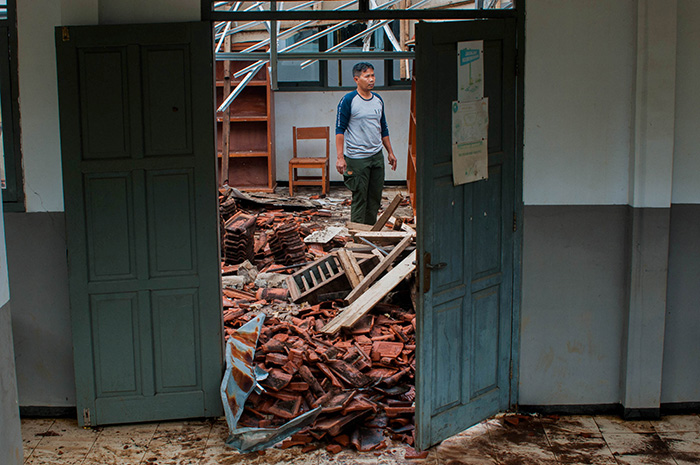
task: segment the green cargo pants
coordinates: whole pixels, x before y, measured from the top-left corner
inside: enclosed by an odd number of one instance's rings
[[[357,159],[345,157],[345,161],[347,166],[344,175],[344,183],[352,193],[351,221],[356,223],[373,224],[377,221],[377,214],[380,207],[385,174],[383,152],[381,151],[370,157]]]

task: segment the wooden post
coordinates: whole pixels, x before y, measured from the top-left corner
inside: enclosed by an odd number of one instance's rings
[[[220,185],[228,184],[229,179],[229,163],[230,141],[230,106],[223,112],[222,119],[222,150],[221,173]],[[231,61],[227,60],[223,62],[224,76],[223,98],[225,99],[231,92]],[[231,35],[225,37],[224,42],[224,52],[231,52]]]
[[[399,42],[401,47],[401,51],[407,51],[406,42],[409,37],[409,20],[400,20]],[[410,78],[409,73],[408,64],[408,60],[403,60],[403,58],[400,62],[400,79],[405,80]],[[400,3],[400,8],[405,10],[411,4],[410,0],[402,0]]]

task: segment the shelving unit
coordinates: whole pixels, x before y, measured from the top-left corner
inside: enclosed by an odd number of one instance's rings
[[[229,185],[246,191],[273,192],[276,186],[275,154],[274,145],[274,111],[273,96],[266,67],[263,67],[245,87],[232,103],[226,112],[218,112],[216,116],[217,126],[217,144],[218,166],[221,184],[227,180]],[[218,108],[229,93],[242,80],[233,78],[235,72],[253,63],[252,61],[216,61],[216,107]],[[235,51],[245,48],[246,44],[234,44],[231,48]],[[226,75],[231,76],[230,83],[226,83]]]
[[[411,82],[409,121],[408,149],[407,160],[407,187],[412,207],[415,214],[416,204],[416,176],[417,172],[416,165],[416,86],[415,75],[413,75]]]

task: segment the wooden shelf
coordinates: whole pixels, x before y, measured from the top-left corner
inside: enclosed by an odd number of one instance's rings
[[[271,89],[267,70],[264,66],[241,91],[231,104],[227,112],[217,113],[217,153],[219,172],[228,164],[228,171],[219,177],[221,182],[228,181],[229,185],[244,190],[273,192],[276,185],[274,139],[274,114],[273,93]],[[231,91],[240,83],[242,79],[232,79],[228,82],[224,79],[228,65],[230,77],[237,71],[250,65],[254,61],[216,61],[215,80],[216,84],[215,103],[217,109]],[[241,50],[250,44],[233,44],[232,51]]]

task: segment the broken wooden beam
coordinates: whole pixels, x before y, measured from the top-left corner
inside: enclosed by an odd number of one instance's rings
[[[320,331],[327,334],[335,334],[342,327],[350,327],[375,306],[389,292],[404,279],[414,271],[416,266],[416,251],[414,250],[391,271],[383,277],[372,286],[325,326]]]
[[[407,232],[401,231],[358,231],[354,233],[355,240],[360,240],[361,237],[374,244],[381,246],[394,244],[400,241],[406,236]],[[412,232],[407,234],[414,234]]]
[[[360,283],[364,276],[354,255],[353,252],[344,248],[340,248],[337,252],[338,257],[341,265],[344,270],[352,288],[357,287]]]
[[[370,229],[372,231],[381,231],[382,229],[389,219],[394,213],[398,207],[403,198],[401,194],[397,194],[389,205],[376,222]]]
[[[398,257],[413,240],[414,236],[411,234],[406,234],[404,238],[399,243],[386,257],[382,258],[378,265],[367,274],[357,286],[354,286],[352,291],[346,296],[345,300],[347,304],[351,304],[369,288],[389,266],[391,266]]]

